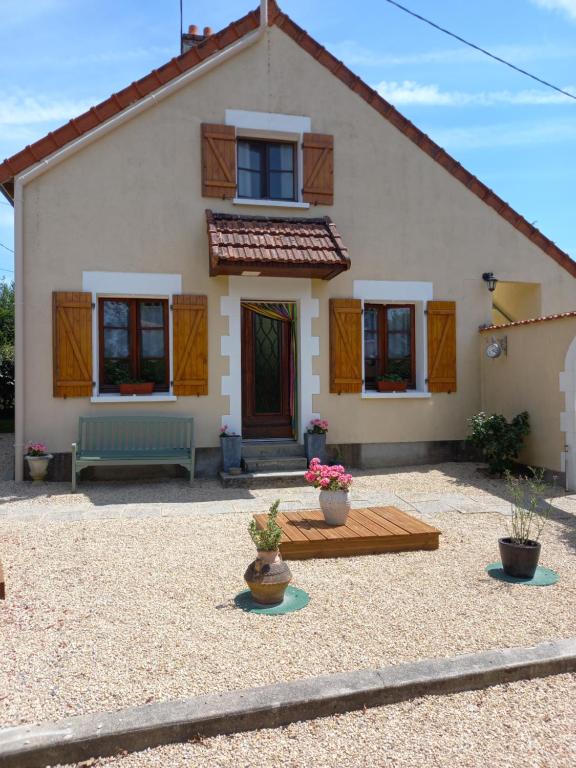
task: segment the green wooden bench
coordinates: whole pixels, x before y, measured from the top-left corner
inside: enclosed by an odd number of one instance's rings
[[[83,468],[91,466],[114,465],[181,465],[190,471],[190,483],[193,483],[195,463],[194,422],[193,417],[175,417],[136,415],[126,416],[98,417],[80,417],[78,442],[72,444],[72,491],[75,492],[78,475]]]

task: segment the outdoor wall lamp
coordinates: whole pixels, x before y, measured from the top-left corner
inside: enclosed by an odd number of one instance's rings
[[[492,272],[486,272],[482,274],[482,279],[488,284],[488,288],[490,292],[494,292],[498,280]]]
[[[499,357],[503,354],[507,355],[507,337],[505,336],[499,339],[497,339],[493,336],[487,344],[485,351],[486,356],[490,359],[495,359]]]

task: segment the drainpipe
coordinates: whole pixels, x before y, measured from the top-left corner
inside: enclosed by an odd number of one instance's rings
[[[15,368],[15,481],[23,481],[24,416],[25,412],[24,391],[24,345],[25,325],[23,272],[24,267],[23,228],[23,201],[25,185],[52,167],[148,108],[192,81],[198,78],[244,49],[256,43],[264,34],[268,25],[268,0],[260,0],[260,21],[257,29],[182,75],[158,89],[158,92],[150,94],[110,119],[38,163],[15,179],[14,207],[15,213]]]

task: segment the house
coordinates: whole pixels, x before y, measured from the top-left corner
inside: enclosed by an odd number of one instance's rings
[[[0,164],[0,189],[15,204],[17,312],[17,478],[22,478],[22,447],[28,439],[43,440],[58,456],[68,456],[80,416],[139,412],[195,416],[200,473],[217,471],[219,430],[223,424],[250,439],[302,440],[307,423],[318,414],[330,422],[329,440],[347,461],[358,466],[415,463],[458,455],[469,418],[481,405],[478,329],[480,325],[574,310],[576,263],[396,110],[281,11],[273,0],[263,0],[261,7],[215,34],[186,34],[184,53]],[[153,382],[152,394],[126,397],[118,389],[128,378]],[[405,392],[378,392],[378,378],[392,373],[407,383]],[[488,291],[488,273],[497,277],[495,292]]]

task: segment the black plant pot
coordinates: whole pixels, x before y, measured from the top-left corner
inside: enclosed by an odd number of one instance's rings
[[[540,543],[532,540],[528,540],[522,544],[517,543],[507,536],[506,538],[499,539],[499,548],[504,572],[508,575],[517,578],[532,579],[538,565],[540,555],[541,547]]]

